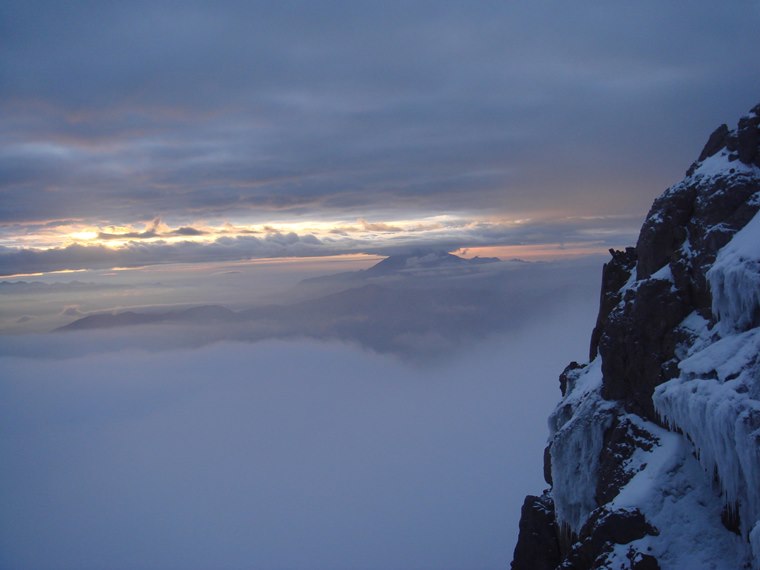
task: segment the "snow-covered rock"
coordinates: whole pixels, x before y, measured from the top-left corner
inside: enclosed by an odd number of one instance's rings
[[[570,365],[560,378],[563,397],[551,416],[545,473],[550,486],[541,497],[529,497],[525,504],[541,505],[542,522],[535,518],[538,509],[524,509],[520,529],[530,529],[533,541],[522,530],[512,567],[516,570],[533,568],[698,569],[760,569],[760,213],[760,104],[731,131],[724,125],[715,131],[684,179],[657,198],[643,225],[636,248],[614,253],[603,271],[599,318],[591,337],[590,363]],[[536,536],[552,543],[539,545]]]

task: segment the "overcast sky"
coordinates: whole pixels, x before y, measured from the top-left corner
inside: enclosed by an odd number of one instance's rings
[[[361,2],[48,2],[7,0],[0,6],[0,173],[0,254],[7,273],[87,266],[78,252],[59,252],[56,263],[30,263],[16,249],[72,246],[119,249],[140,241],[156,258],[175,259],[175,248],[148,248],[147,243],[219,245],[244,251],[233,256],[303,255],[313,246],[322,253],[368,250],[388,236],[379,231],[367,236],[367,225],[400,221],[444,225],[445,235],[424,235],[422,241],[444,247],[574,241],[584,232],[601,241],[616,227],[616,243],[630,241],[653,199],[681,177],[715,126],[734,122],[760,100],[760,75],[757,70],[760,5],[757,1],[707,2]],[[299,246],[282,253],[250,239],[256,230],[264,237],[293,234]],[[335,225],[349,220],[365,233],[335,237]],[[417,225],[394,237],[404,244],[418,238]],[[473,224],[490,224],[491,233],[472,231]],[[150,234],[158,218],[164,228]]]

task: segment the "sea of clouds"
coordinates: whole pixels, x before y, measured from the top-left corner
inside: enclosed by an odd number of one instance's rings
[[[570,359],[583,359],[594,314],[594,295],[563,305],[556,313],[509,336],[494,338],[441,363],[414,364],[345,344],[308,341],[223,342],[202,347],[148,351],[134,348],[59,359],[0,357],[0,453],[5,461],[0,473],[0,566],[11,568],[353,568],[502,568],[511,557],[523,495],[541,488],[541,451],[546,435],[545,418],[558,396],[557,375]]]

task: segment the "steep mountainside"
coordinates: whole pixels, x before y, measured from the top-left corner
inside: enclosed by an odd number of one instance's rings
[[[545,454],[545,477],[550,487],[540,496],[527,496],[522,511],[520,535],[512,564],[513,570],[570,569],[760,569],[760,213],[760,104],[731,131],[724,124],[712,134],[697,161],[689,169],[684,180],[670,188],[652,204],[635,248],[612,252],[612,260],[604,267],[599,315],[591,340],[589,363],[571,363],[559,378],[562,398],[550,418],[550,439]]]

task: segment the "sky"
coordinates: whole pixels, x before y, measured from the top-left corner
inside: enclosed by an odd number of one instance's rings
[[[556,251],[574,243],[591,252],[631,243],[653,199],[682,176],[716,126],[734,122],[758,101],[760,77],[755,71],[760,8],[756,1],[599,3],[499,2],[47,2],[10,0],[0,8],[0,275],[183,262],[359,253],[382,254],[420,246],[448,249],[530,245]]]

